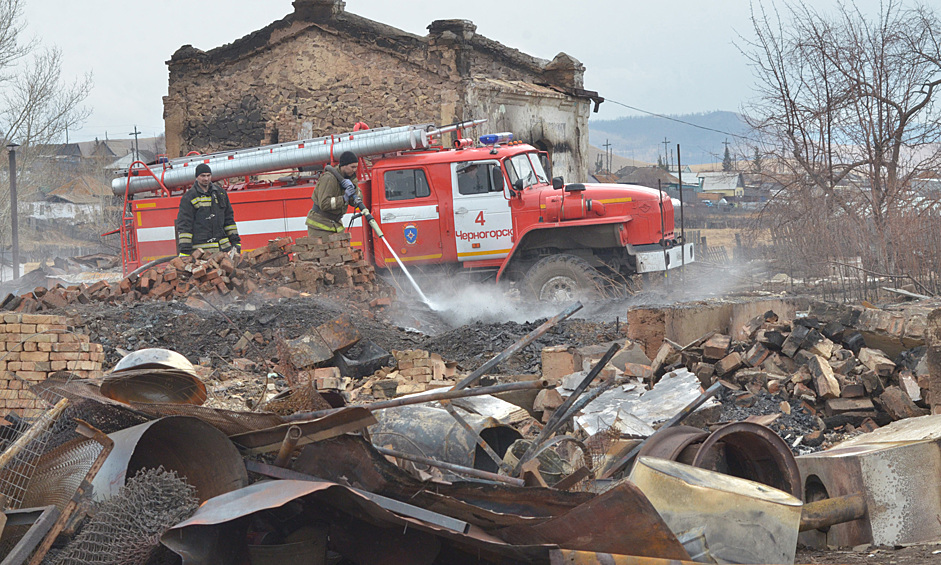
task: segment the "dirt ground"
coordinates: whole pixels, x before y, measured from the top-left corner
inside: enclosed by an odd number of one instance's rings
[[[278,360],[274,338],[279,335],[285,339],[297,338],[314,327],[346,313],[350,313],[361,335],[388,351],[420,348],[439,353],[445,360],[457,362],[461,371],[471,371],[536,328],[541,322],[475,323],[429,335],[395,325],[384,313],[374,311],[364,304],[340,299],[314,296],[259,303],[253,301],[237,302],[218,309],[195,309],[180,303],[143,302],[130,306],[87,305],[70,308],[75,323],[87,327],[91,340],[104,345],[107,369],[122,357],[120,350],[130,351],[147,347],[165,347],[181,353],[195,364],[204,364],[207,359],[215,369],[223,366],[236,357],[246,357],[258,363]],[[580,346],[610,341],[619,337],[612,322],[592,322],[584,320],[565,320],[496,369],[503,374],[532,374],[540,371],[540,354],[543,347],[559,344]],[[263,343],[243,353],[232,351],[243,332],[262,335]]]
[[[798,549],[795,564],[813,564],[882,565],[914,565],[941,562],[941,543],[936,544],[922,544],[904,547],[861,547],[857,549],[834,549],[822,550]]]
[[[746,234],[744,230],[738,229],[725,228],[721,229],[699,229],[701,237],[706,237],[708,245],[720,247],[734,248],[736,244],[735,235],[740,233],[744,243],[748,241],[754,236],[751,234]],[[750,243],[769,243],[770,239],[770,233],[766,232],[762,232],[756,241]]]

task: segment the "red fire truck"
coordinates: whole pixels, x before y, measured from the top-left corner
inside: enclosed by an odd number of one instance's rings
[[[206,155],[193,155],[150,166],[135,163],[128,176],[115,179],[112,190],[125,196],[125,215],[120,229],[125,273],[155,259],[176,253],[174,225],[181,193],[194,183],[194,169],[200,162],[211,165],[214,180],[225,179],[245,251],[259,247],[276,237],[306,235],[305,220],[317,178],[305,172],[335,161],[342,151],[351,150],[360,157],[359,184],[365,201],[395,252],[408,265],[444,265],[492,272],[498,281],[516,281],[523,292],[543,300],[566,299],[580,291],[595,288],[602,272],[628,274],[662,271],[695,261],[694,247],[675,234],[673,202],[657,190],[633,185],[599,184],[568,184],[547,174],[547,158],[530,145],[511,141],[511,134],[485,135],[474,141],[460,137],[463,132],[480,121],[438,128],[430,124],[392,128],[365,129],[339,135]],[[396,260],[352,208],[344,219],[353,241],[378,268],[396,268]],[[436,144],[441,135],[454,131],[457,139],[451,149]],[[258,180],[254,175],[286,171],[278,180]]]

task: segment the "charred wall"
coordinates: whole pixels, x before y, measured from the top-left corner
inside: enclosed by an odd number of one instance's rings
[[[351,130],[355,123],[362,120],[372,127],[431,122],[442,125],[485,116],[491,120],[486,129],[514,131],[519,139],[551,148],[587,146],[587,101],[564,93],[581,87],[582,65],[563,53],[551,62],[537,59],[476,34],[476,26],[467,20],[445,20],[433,22],[424,38],[345,12],[344,3],[331,0],[296,0],[294,13],[228,45],[205,52],[185,45],[168,60],[170,79],[164,107],[168,154],[175,157],[191,151],[208,152],[308,138]],[[578,150],[565,152],[567,178],[581,178],[574,170],[587,171],[587,158]],[[479,95],[493,88],[492,80],[531,85],[530,89],[513,87],[514,96]]]

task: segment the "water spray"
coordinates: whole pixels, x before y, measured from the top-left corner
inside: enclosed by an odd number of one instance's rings
[[[385,246],[398,264],[417,293],[421,300],[433,310],[437,310],[433,304],[422,291],[407,269],[403,262],[398,256],[384,235],[381,229],[368,209],[364,205],[362,201],[354,202],[354,206],[361,215],[365,218],[380,240],[384,242]]]

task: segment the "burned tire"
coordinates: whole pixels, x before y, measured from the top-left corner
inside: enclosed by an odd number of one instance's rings
[[[524,296],[546,302],[569,302],[573,300],[602,297],[602,278],[599,272],[586,261],[576,256],[562,254],[545,257],[534,264],[527,272],[520,284],[520,291]]]

